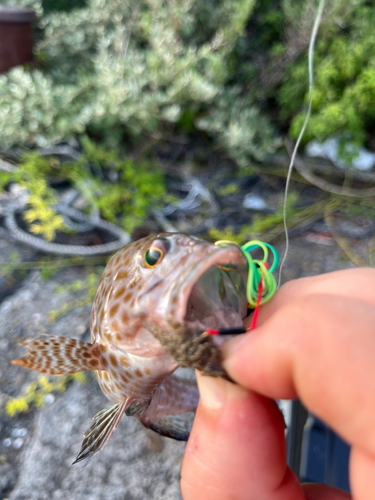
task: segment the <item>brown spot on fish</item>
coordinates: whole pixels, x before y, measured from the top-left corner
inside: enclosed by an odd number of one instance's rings
[[[114,296],[117,299],[121,297],[125,292],[125,287],[120,287],[116,292]]]
[[[121,280],[125,279],[128,275],[128,272],[123,270],[118,273],[117,274],[115,279],[117,280]]]
[[[116,356],[112,353],[110,353],[109,356],[110,361],[113,367],[117,368],[118,366],[118,361]]]
[[[128,288],[134,288],[141,280],[142,279],[141,276],[137,276],[137,277],[133,279],[133,280],[128,286]]]
[[[143,378],[143,374],[139,368],[136,368],[134,373],[135,373],[137,377],[142,378]]]
[[[121,366],[130,366],[130,362],[128,358],[127,357],[122,355],[121,357],[120,355],[120,362]]]
[[[119,304],[116,304],[112,306],[109,311],[109,316],[111,317],[115,316],[115,315],[117,312],[119,308]]]
[[[99,358],[99,348],[97,344],[92,347],[92,352],[91,350],[93,357],[98,358]],[[103,350],[102,348],[101,350]]]
[[[119,332],[119,328],[118,324],[116,320],[114,320],[114,322],[113,320],[111,324],[112,332],[113,333],[117,333]]]
[[[131,294],[130,292],[126,294],[123,299],[124,302],[128,302],[132,297],[132,292]]]
[[[145,370],[144,369],[146,375],[151,375],[151,371],[150,368],[146,367]]]

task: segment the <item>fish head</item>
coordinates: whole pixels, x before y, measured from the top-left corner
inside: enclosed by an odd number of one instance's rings
[[[104,273],[96,297],[98,321],[101,326],[101,335],[124,349],[135,352],[141,348],[145,355],[155,354],[161,350],[170,354],[183,366],[189,366],[188,352],[193,353],[191,341],[197,343],[195,351],[202,344],[196,340],[201,337],[204,344],[214,350],[214,340],[202,337],[203,332],[208,328],[218,329],[243,326],[243,320],[247,313],[246,285],[248,269],[247,260],[240,248],[233,244],[218,246],[193,236],[177,233],[162,233],[146,237],[128,245],[121,250],[110,260]],[[216,351],[216,363],[218,355]]]
[[[156,236],[146,247],[139,261],[146,283],[136,303],[139,310],[147,314],[147,318],[150,323],[149,327],[153,331],[155,326],[159,329],[171,330],[177,325],[188,330],[198,330],[202,332],[209,328],[225,328],[242,326],[247,310],[246,288],[247,276],[247,262],[242,251],[236,245],[218,246],[201,239],[185,234],[166,234]],[[154,258],[151,266],[146,262],[149,257]]]

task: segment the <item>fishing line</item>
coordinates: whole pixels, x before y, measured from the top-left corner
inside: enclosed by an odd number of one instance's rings
[[[289,187],[292,172],[297,152],[311,114],[314,82],[313,65],[313,60],[315,43],[325,4],[325,0],[320,0],[317,11],[309,43],[308,60],[309,95],[308,107],[304,122],[294,148],[289,165],[285,189],[283,211],[283,220],[286,245],[284,254],[280,266],[278,282],[277,287],[280,287],[283,267],[287,257],[289,249],[289,237],[286,218],[286,210]]]
[[[257,240],[253,240],[240,247],[246,258],[248,263],[248,276],[246,293],[249,307],[254,310],[258,305],[262,305],[271,299],[277,288],[275,279],[272,273],[277,268],[279,261],[279,256],[277,251],[271,245]],[[226,240],[215,241],[215,245],[226,246],[229,244],[239,246],[237,243]],[[263,251],[263,258],[259,259],[254,259],[250,253],[259,249]],[[230,272],[232,266],[220,267],[225,271]],[[273,255],[271,264],[268,263],[269,254]],[[259,289],[261,289],[261,297],[259,300]]]
[[[217,329],[207,328],[204,333],[208,335],[229,335],[245,333],[256,328],[256,325],[260,306],[272,298],[277,288],[275,279],[272,273],[277,268],[279,261],[279,256],[277,251],[270,244],[255,240],[248,242],[241,247],[235,242],[227,240],[215,241],[215,245],[221,246],[236,245],[243,251],[248,263],[248,275],[246,293],[249,308],[253,309],[253,313],[252,322],[250,328],[238,327],[223,329]],[[253,259],[251,252],[259,249],[263,251],[263,259]],[[226,266],[217,266],[225,272],[231,272],[231,265]],[[271,265],[267,262],[270,252],[272,255],[272,261]]]

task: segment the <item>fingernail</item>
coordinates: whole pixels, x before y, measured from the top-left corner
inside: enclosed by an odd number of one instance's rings
[[[246,395],[246,391],[237,385],[221,378],[215,378],[204,375],[197,371],[196,373],[201,402],[205,407],[211,410],[221,410],[227,403],[229,401]]]

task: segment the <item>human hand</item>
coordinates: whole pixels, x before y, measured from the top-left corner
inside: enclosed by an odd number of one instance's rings
[[[337,489],[317,484],[300,485],[297,478],[287,466],[283,418],[273,399],[290,399],[299,397],[307,408],[327,423],[351,445],[350,475],[353,497],[357,500],[374,500],[375,493],[375,269],[355,269],[292,281],[283,286],[272,300],[260,309],[257,330],[226,342],[223,347],[224,367],[238,386],[224,380],[197,375],[201,397],[191,435],[187,445],[182,471],[181,487],[184,500],[348,500],[350,495]]]

